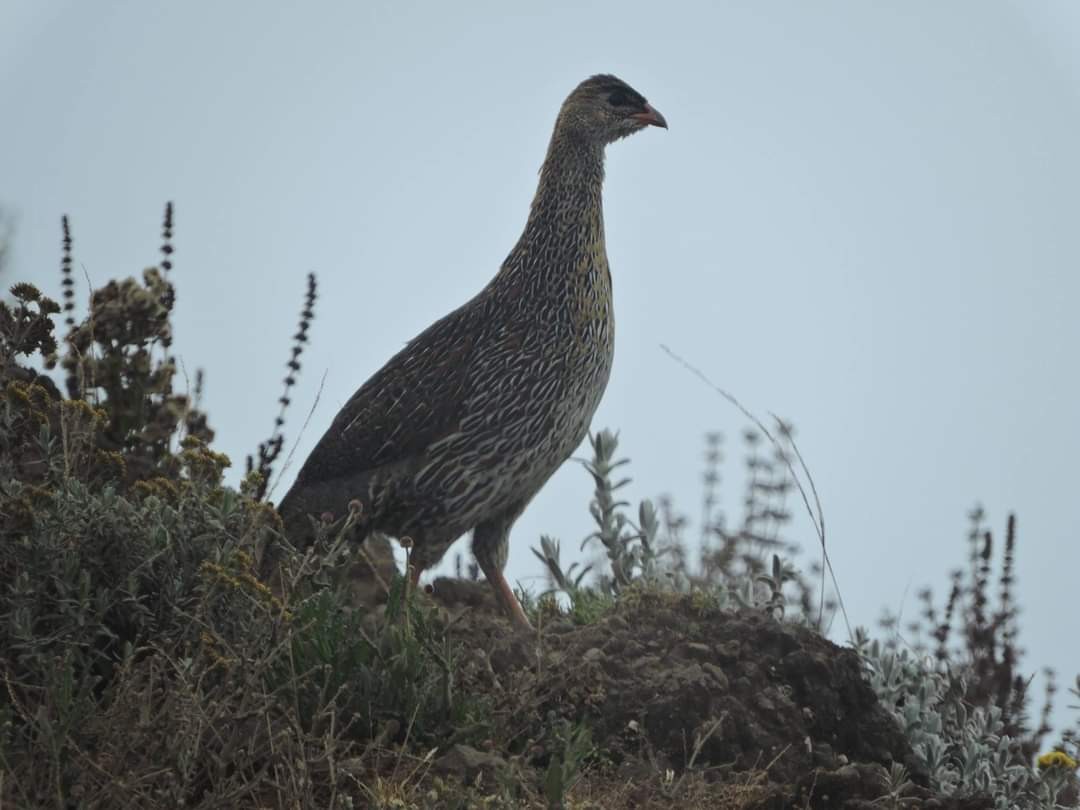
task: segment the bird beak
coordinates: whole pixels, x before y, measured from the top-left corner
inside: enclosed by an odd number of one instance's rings
[[[644,125],[652,125],[664,128],[668,128],[666,120],[662,114],[646,102],[644,111],[639,113],[632,114],[630,117]]]

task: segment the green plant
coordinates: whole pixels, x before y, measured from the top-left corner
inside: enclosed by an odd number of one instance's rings
[[[318,716],[318,707],[329,702],[356,726],[351,732],[363,739],[372,739],[391,723],[418,743],[429,744],[475,723],[482,713],[483,700],[455,689],[456,649],[429,609],[407,593],[405,577],[396,577],[390,589],[390,605],[385,622],[372,622],[366,611],[347,605],[342,590],[320,589],[294,607],[290,657],[278,674],[283,682],[295,683],[301,716]]]
[[[549,810],[563,810],[567,794],[580,777],[583,765],[595,752],[589,728],[583,724],[573,724],[566,720],[557,721],[553,718],[549,718],[550,722],[552,752],[544,777],[544,794]]]

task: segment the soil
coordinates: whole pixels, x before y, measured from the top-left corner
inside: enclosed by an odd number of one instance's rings
[[[988,798],[944,799],[926,789],[926,776],[895,721],[879,703],[863,677],[858,656],[810,630],[754,610],[720,611],[699,597],[652,591],[635,591],[622,598],[617,609],[595,622],[581,627],[557,613],[539,625],[533,638],[515,632],[495,610],[486,583],[440,578],[428,589],[445,609],[453,637],[459,642],[464,689],[489,690],[505,733],[498,734],[506,750],[484,751],[457,745],[437,759],[435,771],[469,782],[503,767],[527,771],[542,785],[544,771],[561,743],[551,740],[552,725],[587,726],[597,753],[590,759],[589,774],[573,792],[586,807],[670,807],[853,808],[891,806],[971,809],[992,806]],[[889,768],[896,762],[906,767],[910,782],[901,792],[889,784]],[[590,804],[587,795],[599,791],[610,803]]]

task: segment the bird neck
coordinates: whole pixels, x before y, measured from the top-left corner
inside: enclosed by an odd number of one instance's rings
[[[602,144],[556,127],[541,170],[537,191],[531,205],[529,217],[523,234],[510,258],[520,252],[546,255],[544,266],[549,269],[562,266],[569,270],[580,269],[583,251],[603,256],[604,238],[602,203],[602,189],[604,174],[604,149]]]

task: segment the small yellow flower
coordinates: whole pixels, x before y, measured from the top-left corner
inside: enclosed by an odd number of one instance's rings
[[[1040,756],[1037,761],[1039,769],[1047,769],[1056,767],[1069,770],[1075,770],[1078,766],[1078,762],[1067,754],[1061,751],[1052,751]]]

